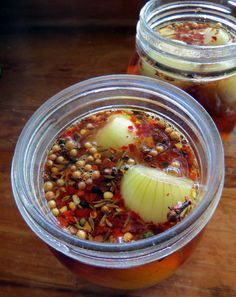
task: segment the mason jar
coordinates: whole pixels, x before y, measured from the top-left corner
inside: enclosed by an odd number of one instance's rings
[[[219,4],[215,1],[182,1],[176,2],[172,1],[150,0],[143,8],[140,13],[140,18],[137,25],[136,44],[136,53],[130,61],[128,68],[128,73],[133,74],[139,74],[164,80],[179,87],[187,92],[200,102],[213,118],[221,133],[222,137],[226,137],[234,129],[236,122],[236,20],[235,16],[236,2],[230,1],[218,1],[218,3],[224,3],[224,5]],[[197,31],[193,28],[200,28],[206,26],[206,39],[203,35],[204,30]]]
[[[17,143],[12,164],[11,178],[14,197],[19,210],[24,219],[33,232],[49,246],[58,259],[77,275],[99,285],[112,288],[135,289],[151,286],[172,274],[181,264],[185,262],[193,251],[199,240],[205,227],[215,211],[221,196],[224,180],[224,156],[222,143],[217,128],[208,114],[199,103],[186,93],[172,85],[165,82],[142,76],[120,75],[111,75],[87,80],[74,85],[58,93],[43,104],[33,115],[27,123],[22,132]],[[102,243],[81,239],[66,232],[62,229],[50,210],[44,195],[43,182],[44,177],[43,172],[48,152],[55,140],[66,127],[77,120],[96,111],[101,111],[112,108],[133,108],[151,112],[167,120],[179,129],[194,150],[200,170],[200,184],[201,200],[189,215],[176,225],[160,234],[144,239],[127,243]]]

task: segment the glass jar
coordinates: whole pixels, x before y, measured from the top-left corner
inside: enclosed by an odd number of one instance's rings
[[[132,289],[145,287],[153,285],[172,273],[189,257],[200,237],[204,228],[216,209],[222,192],[224,177],[224,159],[222,143],[218,132],[213,122],[206,111],[190,96],[174,86],[167,83],[146,77],[134,75],[112,75],[92,79],[76,84],[62,91],[51,98],[36,111],[23,129],[18,141],[13,159],[11,176],[13,192],[18,208],[29,227],[45,242],[50,246],[58,258],[77,274],[99,285],[114,288]],[[130,243],[101,243],[82,240],[63,231],[48,207],[44,197],[43,182],[43,170],[48,150],[61,131],[76,120],[95,111],[111,108],[128,108],[126,107],[137,108],[153,112],[163,117],[173,124],[186,136],[194,150],[200,167],[200,190],[202,198],[198,205],[184,220],[170,229],[156,236]]]
[[[189,44],[161,36],[157,31],[157,28],[163,28],[171,24],[177,24],[182,22],[209,23],[216,27],[220,24],[234,36],[236,36],[236,19],[234,16],[235,7],[232,1],[226,1],[230,4],[224,6],[208,1],[182,1],[178,2],[168,1],[152,0],[147,3],[140,12],[140,19],[137,25],[136,44],[136,53],[131,60],[128,67],[128,73],[133,74],[139,74],[161,79],[169,82],[181,88],[187,92],[200,102],[210,114],[213,118],[223,137],[228,135],[233,129],[236,123],[236,42],[222,45],[197,45]]]

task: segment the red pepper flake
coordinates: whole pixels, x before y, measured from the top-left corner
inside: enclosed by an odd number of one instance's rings
[[[133,115],[131,115],[130,119],[134,124],[137,120],[137,118]]]
[[[153,137],[149,136],[150,137],[146,137],[146,145],[152,148],[153,146],[154,148],[154,144]]]
[[[66,188],[66,192],[68,195],[72,195],[75,194],[78,190],[71,186],[67,186]]]
[[[70,210],[66,210],[68,211],[63,212],[63,214],[65,217],[69,217],[73,215],[73,212]]]
[[[141,218],[140,217],[136,212],[132,211],[130,214],[130,215],[133,220],[137,220]]]
[[[89,193],[87,193],[84,198],[86,201],[90,203],[99,199],[99,196],[97,194],[93,193],[87,194]]]
[[[62,227],[67,227],[69,225],[68,221],[64,218],[60,216],[58,216],[57,219]]]
[[[134,127],[130,125],[129,127],[128,125],[128,131],[131,132],[134,130]]]
[[[144,123],[140,125],[139,124],[139,129],[142,135],[147,136],[151,135],[149,134],[152,133],[152,128],[148,123]]]
[[[137,149],[135,145],[133,144],[129,144],[129,149],[131,153],[134,153],[136,150]]]
[[[96,219],[97,215],[97,212],[94,210],[93,209],[90,213],[91,218]]]
[[[111,222],[115,229],[118,229],[116,228],[120,229],[122,228],[126,218],[127,217],[122,214],[120,214],[119,217],[117,216],[113,218],[111,218]]]
[[[82,209],[77,209],[75,212],[77,217],[81,218],[85,217],[83,218],[87,218],[89,216],[90,210],[91,209],[85,208],[86,209],[80,208]]]
[[[72,172],[69,172],[66,177],[70,179],[72,176]]]
[[[97,227],[96,225],[96,228],[93,233],[94,236],[105,234],[107,231],[108,230],[106,226],[102,226],[98,225]]]
[[[147,120],[148,124],[154,127],[158,126],[157,125],[157,120],[152,118],[148,118]]]
[[[122,198],[120,193],[116,193],[113,197],[113,200],[117,201],[121,199]]]
[[[68,137],[72,137],[73,135],[73,131],[72,130],[68,130],[60,136],[62,137],[60,138]]]
[[[64,218],[66,219],[68,223],[72,223],[75,224],[76,222],[76,218],[75,220],[74,213],[70,210],[66,211],[63,213]]]
[[[76,193],[79,197],[84,196],[85,192],[83,190],[79,190],[77,191],[76,192]]]
[[[129,150],[131,154],[132,152],[132,154],[137,160],[141,160],[142,158],[142,154],[140,150],[141,149],[138,149],[136,145],[132,144],[129,144]]]
[[[142,233],[145,229],[145,225],[140,222],[136,221],[132,221],[134,222],[132,223],[129,231],[133,234],[136,233],[136,234],[138,233]]]
[[[189,174],[189,178],[194,181],[196,180],[197,176],[197,174],[195,170],[192,170]]]
[[[124,236],[123,235],[123,234],[119,228],[115,228],[112,232],[112,235],[117,238],[120,237]]]
[[[190,166],[192,166],[193,163],[195,158],[194,159],[194,155],[191,149],[188,145],[184,145],[183,150],[187,155],[186,158]]]
[[[66,202],[62,200],[62,197],[58,197],[56,200],[57,209],[58,208],[62,208],[60,207],[66,206]],[[63,196],[65,196],[64,194]]]

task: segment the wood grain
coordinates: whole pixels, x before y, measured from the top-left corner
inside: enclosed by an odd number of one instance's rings
[[[87,78],[105,74],[118,73],[125,73],[128,60],[133,53],[135,29],[129,30],[114,27],[107,30],[103,28],[59,31],[43,31],[32,33],[0,35],[1,51],[1,63],[3,67],[3,75],[0,81],[0,154],[1,158],[0,167],[1,180],[0,219],[0,297],[32,296],[36,297],[93,296],[151,297],[155,296],[170,297],[236,297],[236,217],[235,213],[236,201],[236,130],[225,143],[226,177],[224,192],[217,211],[209,224],[202,240],[190,260],[176,272],[173,276],[152,288],[144,290],[129,292],[103,289],[87,283],[69,272],[51,253],[47,246],[30,230],[21,217],[15,205],[11,190],[9,175],[12,156],[15,144],[22,128],[32,114],[46,99],[67,86]]]

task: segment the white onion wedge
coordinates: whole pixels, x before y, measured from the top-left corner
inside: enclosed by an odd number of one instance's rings
[[[102,146],[106,148],[112,147],[113,148],[118,148],[124,146],[126,146],[134,142],[134,138],[136,133],[136,129],[133,123],[128,119],[124,116],[120,115],[116,116],[112,116],[112,117],[108,119],[108,123],[102,128],[98,131],[95,140],[99,146]]]
[[[186,178],[176,177],[167,174],[157,169],[148,167],[141,165],[135,165],[123,176],[121,186],[121,192],[126,205],[130,209],[138,213],[143,220],[147,222],[162,223],[167,221],[167,214],[169,210],[169,207],[177,205],[180,202],[184,202],[186,196],[190,197],[193,185],[192,181]]]
[[[231,38],[230,37],[229,33],[222,29],[211,28],[207,28],[204,32],[204,45],[216,45],[214,46],[221,45],[225,45],[229,43]]]
[[[226,78],[220,81],[218,85],[217,92],[218,90],[218,95],[224,104],[226,104],[230,106],[228,107],[235,108],[236,108],[236,75]]]

